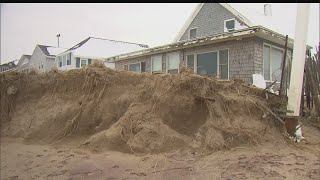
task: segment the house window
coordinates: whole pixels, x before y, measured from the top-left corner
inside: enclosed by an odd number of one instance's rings
[[[228,32],[236,30],[235,29],[235,19],[227,19],[229,20],[225,20],[224,23],[224,32]]]
[[[193,54],[191,55],[187,55],[186,60],[187,58],[187,67],[193,70],[194,70],[194,55]]]
[[[189,68],[193,69],[195,73],[202,75],[218,76],[221,79],[229,79],[229,54],[228,49],[224,49],[226,50],[220,50],[218,51],[199,54],[195,54],[187,55],[186,58],[186,63]]]
[[[61,67],[62,65],[62,61],[60,56],[57,57],[58,63],[58,67]]]
[[[229,71],[229,66],[228,62],[229,64],[228,54],[228,50],[220,50],[219,53],[219,77],[222,79],[228,79],[229,75],[228,77]]]
[[[151,68],[152,66],[151,71],[152,73],[157,72],[162,72],[162,55],[158,55],[160,56],[155,56],[151,57]]]
[[[129,66],[129,71],[138,72],[140,73],[141,71],[141,63],[134,63],[136,64],[131,64],[127,65]]]
[[[76,57],[78,58],[74,58],[76,59],[76,68],[80,68],[80,58]]]
[[[43,68],[43,62],[41,62],[41,68]]]
[[[67,55],[67,65],[71,65],[71,53],[70,53],[68,54]]]
[[[197,56],[197,73],[201,75],[208,75],[215,76],[217,75],[218,57],[218,52],[209,52],[211,53],[207,53],[199,54]]]
[[[66,55],[64,55],[62,56],[63,60],[62,63],[63,61],[62,65],[65,66],[66,64]]]
[[[83,67],[87,65],[88,64],[87,59],[81,59],[81,62],[80,67]]]
[[[146,72],[146,62],[141,62],[141,72]]]
[[[127,71],[128,69],[128,65],[123,65],[123,69]]]
[[[197,37],[197,28],[193,28],[189,30],[189,39],[192,39]]]
[[[170,53],[172,54],[167,54],[166,65],[167,69],[167,73],[175,74],[178,73],[179,69],[179,53]]]
[[[265,80],[274,81],[280,82],[281,80],[281,70],[282,72],[281,65],[283,57],[283,49],[281,49],[277,47],[265,44],[264,43],[263,52],[263,72],[264,78]]]

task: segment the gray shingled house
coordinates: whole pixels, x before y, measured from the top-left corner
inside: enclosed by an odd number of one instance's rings
[[[226,3],[201,3],[196,8],[180,31],[177,35],[173,43],[165,45],[106,58],[105,62],[115,62],[115,69],[139,72],[148,72],[153,73],[157,72],[168,73],[178,73],[182,63],[193,69],[195,73],[202,75],[209,75],[228,80],[238,78],[252,84],[252,74],[257,73],[263,75],[266,81],[275,81],[279,82],[281,78],[281,64],[284,57],[284,48],[286,36],[278,31],[277,27],[272,25],[273,19],[271,11],[271,5],[268,4],[264,6],[264,11],[259,15],[255,15],[239,8]],[[289,36],[287,48],[287,59],[292,58],[293,40]]]

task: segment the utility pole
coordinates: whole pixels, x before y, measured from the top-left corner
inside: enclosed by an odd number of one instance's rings
[[[306,55],[306,45],[308,29],[309,21],[309,13],[310,3],[297,3],[297,12],[295,30],[295,34],[293,54],[292,67],[290,78],[291,79],[288,95],[288,102],[287,109],[288,111],[287,116],[299,116],[301,99],[302,88],[305,63]]]
[[[58,48],[59,46],[59,42],[60,34],[57,34],[58,42]]]

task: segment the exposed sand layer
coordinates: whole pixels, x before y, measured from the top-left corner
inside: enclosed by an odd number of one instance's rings
[[[283,135],[283,127],[268,111],[283,107],[285,103],[278,97],[270,94],[267,100],[261,89],[248,86],[239,80],[224,81],[192,74],[185,70],[176,75],[139,73],[111,70],[97,63],[84,69],[67,71],[68,72],[53,71],[43,74],[32,73],[27,74],[12,72],[0,74],[1,92],[1,136],[9,139],[1,143],[1,177],[8,178],[28,179],[32,178],[41,179],[85,178],[96,179],[117,178],[176,179],[176,176],[201,179],[222,178],[257,178],[266,176],[272,178],[297,177],[312,178],[319,176],[319,130],[311,126],[305,129],[311,130],[303,150],[293,149]],[[300,160],[305,164],[299,166]]]

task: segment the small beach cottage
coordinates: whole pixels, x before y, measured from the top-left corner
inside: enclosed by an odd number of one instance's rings
[[[110,57],[119,54],[127,53],[148,48],[148,46],[143,44],[139,44],[119,41],[99,38],[93,37],[89,37],[77,44],[71,48],[57,55],[56,60],[56,65],[59,70],[67,70],[80,68],[87,65],[92,63],[93,60],[99,60],[105,57]],[[115,68],[114,63],[110,63],[106,62],[105,65],[111,68]]]

